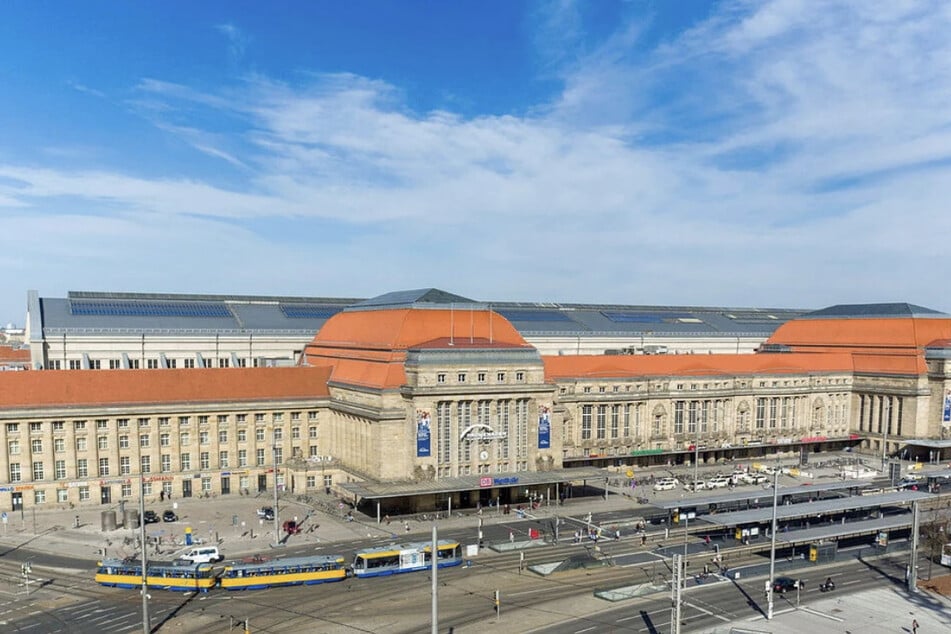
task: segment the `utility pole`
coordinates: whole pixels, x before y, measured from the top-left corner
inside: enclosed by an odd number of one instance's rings
[[[917,566],[920,524],[919,506],[916,500],[913,504],[912,543],[910,561],[908,567],[907,583],[909,592],[913,593],[917,593]]]
[[[279,527],[278,472],[278,460],[277,455],[278,449],[276,433],[273,438],[273,447],[272,445],[273,455],[274,485],[273,518],[274,542],[274,546],[277,547],[281,546]]]
[[[680,634],[682,591],[683,567],[684,563],[681,555],[672,554],[672,577],[671,590],[672,594],[671,601],[671,634]]]
[[[431,605],[431,610],[432,634],[438,634],[438,596],[437,592],[438,588],[437,578],[438,564],[438,547],[437,528],[435,522],[432,527],[431,566],[431,592],[432,596]]]
[[[771,529],[770,570],[766,588],[767,598],[767,620],[773,619],[774,599],[773,584],[775,572],[776,538],[777,526],[778,486],[779,465],[774,472],[773,499]]]
[[[139,491],[140,496],[139,505],[139,522],[140,536],[141,558],[142,582],[141,594],[142,596],[142,612],[143,634],[150,634],[151,630],[148,604],[147,569],[147,551],[146,536],[144,516],[145,509],[144,496],[144,476],[140,466]]]

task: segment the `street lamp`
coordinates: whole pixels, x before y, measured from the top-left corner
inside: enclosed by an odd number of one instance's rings
[[[280,546],[279,522],[278,477],[278,447],[276,435],[275,435],[272,448],[273,452],[274,490],[273,512],[274,546],[276,547]]]
[[[774,606],[773,595],[773,584],[775,569],[776,537],[777,527],[778,482],[779,467],[774,472],[772,517],[771,530],[770,569],[769,577],[767,581],[767,620],[772,619]]]
[[[139,490],[140,497],[139,504],[139,521],[142,571],[142,608],[143,630],[144,634],[149,634],[151,630],[148,605],[147,580],[147,548],[144,515],[145,510],[144,495],[144,475],[140,467]]]

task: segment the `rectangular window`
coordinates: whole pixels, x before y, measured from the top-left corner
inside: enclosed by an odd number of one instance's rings
[[[141,473],[143,474],[147,474],[151,472],[151,461],[149,455],[144,455],[140,457]]]
[[[621,410],[621,405],[616,404],[612,406],[611,423],[611,438],[615,439],[619,438]]]
[[[90,501],[90,486],[78,486],[79,492],[79,501]]]
[[[32,439],[31,442],[31,452],[34,454],[42,453],[42,439]]]
[[[97,439],[97,448],[100,450],[108,450],[108,436],[98,436]]]
[[[42,489],[38,489],[34,491],[34,500],[37,505],[46,503],[46,491]]]
[[[179,426],[186,426],[190,424],[190,417],[186,416],[179,416],[178,419]]]
[[[120,466],[119,471],[120,475],[127,475],[131,474],[131,458],[128,456],[120,456]]]
[[[597,422],[596,435],[597,439],[606,439],[606,423],[607,405],[599,405],[597,413]]]
[[[161,464],[161,473],[171,473],[171,454],[162,454],[160,458]]]
[[[225,430],[219,430],[218,435],[218,440],[219,444],[227,444],[228,440],[228,432]]]
[[[137,422],[139,427],[148,427],[150,423],[150,419],[146,417],[141,417],[137,419]]]
[[[218,415],[217,416],[217,422],[219,426],[222,425],[227,425],[229,422],[229,416],[225,414],[220,414]]]
[[[85,430],[86,428],[86,421],[84,420],[76,420],[78,421],[74,421],[74,430],[78,431],[81,430]]]
[[[190,453],[181,453],[180,456],[181,471],[187,471],[191,470],[191,457]]]
[[[88,461],[85,457],[77,460],[77,477],[81,478],[85,478],[89,476],[88,467]]]
[[[581,440],[589,440],[592,436],[592,417],[593,405],[582,405],[581,430]]]
[[[275,441],[278,441],[283,440],[283,428],[279,427],[277,427],[273,429],[273,437]]]
[[[180,434],[180,446],[188,446],[190,443],[190,435],[188,432],[184,432]]]
[[[451,462],[451,419],[450,410],[451,406],[449,402],[438,402],[436,406],[436,438],[437,462],[441,464],[447,464]]]
[[[165,447],[170,446],[170,433],[161,433],[160,436],[160,446]]]
[[[59,480],[66,479],[66,460],[56,460],[54,464],[54,478]]]
[[[229,466],[228,451],[219,451],[219,468],[228,468]]]
[[[256,450],[256,462],[257,466],[265,466],[265,451],[262,447]]]
[[[316,411],[308,411],[308,421],[316,421],[318,416],[318,412]]]
[[[462,383],[466,382],[466,373],[457,373],[457,382]]]
[[[62,421],[54,421],[52,424],[52,430],[55,432],[60,431],[64,431],[64,422]]]
[[[240,429],[237,433],[237,438],[238,442],[246,442],[247,440],[247,431],[244,429]]]
[[[119,438],[119,449],[125,449],[129,448],[129,439],[128,435],[120,435]]]
[[[256,441],[260,442],[264,442],[265,440],[265,429],[263,428],[257,428],[255,431],[255,435]]]
[[[247,455],[247,449],[238,449],[238,467],[244,467],[248,466]]]
[[[170,417],[160,417],[159,416],[158,421],[160,427],[165,427],[170,426]]]
[[[129,426],[129,419],[125,418],[120,418],[122,419],[117,419],[117,424],[118,428],[128,428]]]
[[[765,419],[766,403],[767,399],[763,398],[757,398],[756,413],[755,425],[757,429],[765,429]]]
[[[255,423],[264,423],[265,421],[265,414],[263,413],[255,413],[254,417]]]
[[[150,446],[150,434],[140,434],[140,447],[145,448]]]
[[[318,427],[316,426],[310,426],[308,431],[308,435],[310,439],[317,439],[318,437]]]
[[[207,415],[202,415],[198,416],[198,421],[199,425],[207,425],[209,422],[209,416]]]
[[[9,463],[9,478],[10,482],[21,482],[21,468],[20,463]]]
[[[210,452],[200,452],[200,469],[205,470],[210,469]]]
[[[505,372],[498,372],[497,375],[497,382],[502,383],[504,383],[506,377]]]
[[[247,415],[245,414],[237,414],[236,417],[236,422],[240,424],[246,423],[247,421]]]
[[[478,373],[477,374],[477,382],[482,383],[486,382],[486,373],[484,372],[480,372]]]
[[[296,440],[300,439],[301,435],[300,431],[300,427],[294,426],[296,427],[292,427],[291,434],[292,440]]]
[[[210,435],[208,431],[201,431],[199,435],[199,439],[200,445],[205,445],[209,444]]]
[[[684,425],[685,401],[676,401],[674,404],[674,411],[673,432],[676,436],[684,433]]]
[[[18,433],[18,429],[19,427],[18,423],[8,423],[6,426],[6,430],[8,434],[14,433]]]
[[[20,455],[20,441],[15,439],[8,441],[8,455]]]
[[[34,481],[39,481],[44,479],[45,475],[43,462],[39,461],[37,462],[33,462],[32,467],[32,473]]]
[[[68,500],[68,489],[62,488],[58,488],[56,494],[57,492],[57,503],[66,503]]]

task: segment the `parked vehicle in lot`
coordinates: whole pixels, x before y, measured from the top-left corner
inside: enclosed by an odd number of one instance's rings
[[[143,517],[143,521],[145,524],[156,523],[160,521],[158,516],[155,511],[149,510],[145,510]]]
[[[675,490],[679,485],[679,481],[675,478],[670,477],[668,478],[662,478],[656,481],[653,487],[653,491],[660,491]]]
[[[706,489],[707,485],[704,481],[700,480],[695,481],[686,483],[683,488],[688,491],[697,491]]]
[[[288,520],[283,523],[283,531],[289,535],[299,534],[302,530],[300,526],[296,521],[292,520]]]
[[[729,486],[730,482],[729,478],[725,476],[716,476],[707,481],[706,486],[711,489],[716,488],[723,488]]]
[[[167,510],[163,512],[162,519],[165,522],[174,522],[179,519],[176,513],[172,510]]]
[[[802,589],[806,588],[802,580],[789,577],[778,577],[773,582],[773,591],[782,594],[791,590]]]
[[[742,481],[748,484],[762,484],[767,482],[770,480],[767,476],[760,473],[748,473],[741,476]]]
[[[257,516],[264,519],[269,520],[274,520],[274,509],[268,505],[257,510]]]

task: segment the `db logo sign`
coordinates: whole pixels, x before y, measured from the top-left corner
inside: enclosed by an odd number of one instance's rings
[[[493,481],[492,477],[480,477],[480,487],[490,487],[493,485]]]

